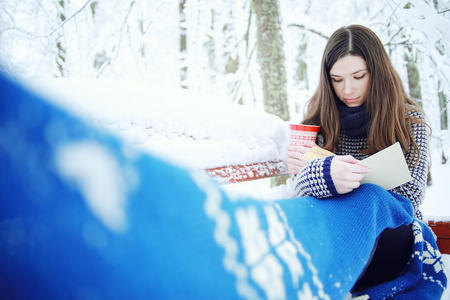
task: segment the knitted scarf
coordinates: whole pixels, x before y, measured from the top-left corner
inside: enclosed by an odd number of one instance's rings
[[[362,137],[367,137],[367,134],[369,122],[369,118],[367,114],[365,104],[358,107],[349,107],[339,100],[336,101],[336,102],[339,113],[340,119],[341,130],[347,135],[351,137],[361,138]]]

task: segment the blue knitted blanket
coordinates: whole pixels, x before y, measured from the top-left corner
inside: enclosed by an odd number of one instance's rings
[[[8,79],[0,77],[0,215],[0,299],[344,299],[366,265],[378,236],[386,228],[395,228],[403,224],[413,224],[415,241],[410,261],[399,278],[361,293],[361,299],[439,299],[447,283],[440,255],[430,229],[412,217],[412,207],[409,201],[374,185],[366,184],[349,194],[326,201],[308,198],[267,201],[228,197],[219,186],[198,174],[192,174],[128,147],[116,139],[93,128]]]

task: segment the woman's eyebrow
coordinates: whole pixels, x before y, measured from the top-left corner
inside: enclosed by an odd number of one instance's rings
[[[351,75],[353,75],[363,71],[367,71],[367,69],[362,69],[358,70],[350,74]],[[333,74],[330,73],[330,76],[333,77],[341,77],[341,75],[337,75]]]
[[[354,72],[350,74],[353,75],[360,72],[365,71],[367,71],[367,69],[361,69],[355,72]]]

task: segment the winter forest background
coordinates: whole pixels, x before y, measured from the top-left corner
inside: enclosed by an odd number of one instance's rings
[[[425,110],[433,129],[432,150],[435,154],[434,164],[445,164],[450,152],[450,138],[448,132],[448,105],[450,98],[450,0],[382,0],[378,1],[360,0],[321,1],[305,0],[151,0],[56,0],[26,1],[2,0],[0,4],[0,60],[5,71],[22,78],[74,77],[93,78],[111,78],[147,82],[163,86],[190,89],[210,96],[211,101],[225,97],[230,101],[274,114],[287,121],[300,122],[305,104],[317,86],[321,56],[328,37],[339,27],[356,23],[370,27],[382,40],[411,97],[419,101]]]

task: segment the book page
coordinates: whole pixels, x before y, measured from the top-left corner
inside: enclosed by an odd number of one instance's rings
[[[369,167],[372,171],[365,175],[361,183],[370,183],[378,185],[387,190],[390,190],[411,180],[412,178],[404,156],[399,142],[382,150],[357,163]],[[335,154],[319,147],[314,146],[311,150],[301,156],[304,161],[308,162],[314,159],[320,158],[322,159]]]
[[[368,167],[371,169],[371,173],[366,174],[361,183],[372,183],[380,186],[387,190],[390,190],[411,180],[412,178],[404,156],[399,141],[397,143],[357,163]]]

